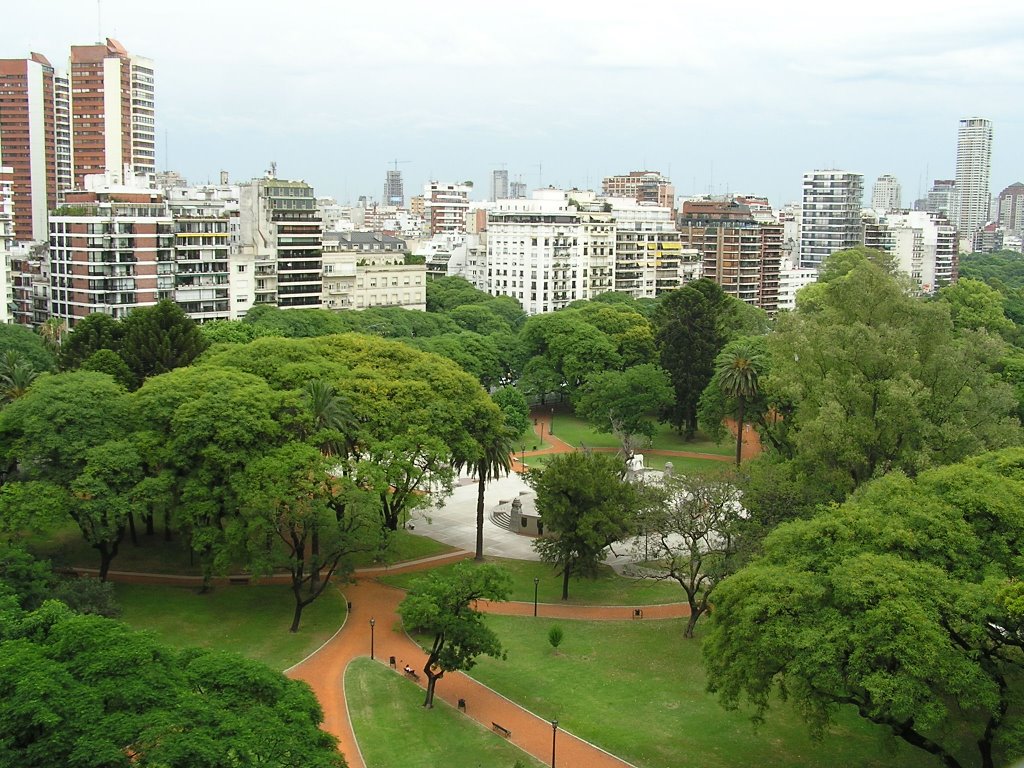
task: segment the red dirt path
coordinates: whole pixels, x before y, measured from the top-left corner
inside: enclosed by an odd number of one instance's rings
[[[319,650],[286,672],[291,677],[303,680],[312,687],[324,711],[324,729],[338,737],[340,748],[352,768],[365,768],[350,722],[344,696],[344,672],[353,658],[369,656],[371,638],[370,618],[374,619],[373,637],[375,658],[384,664],[394,655],[398,671],[407,663],[419,672],[424,688],[426,654],[402,630],[397,608],[405,594],[403,590],[382,585],[372,579],[373,573],[362,572],[355,583],[345,587],[345,596],[353,605],[342,629]],[[550,759],[552,724],[461,673],[447,673],[438,683],[435,696],[455,707],[459,699],[467,701],[466,715],[488,728],[495,722],[513,731],[510,741],[545,763]],[[557,765],[599,768],[622,768],[630,764],[560,729],[558,737]],[[633,618],[632,606],[577,606],[539,604],[539,616],[594,620],[620,620]],[[480,600],[480,610],[508,615],[532,615],[533,603],[490,603]],[[685,604],[643,606],[643,619],[680,617],[688,613]],[[388,569],[390,573],[422,569],[470,557],[471,553],[459,553]]]

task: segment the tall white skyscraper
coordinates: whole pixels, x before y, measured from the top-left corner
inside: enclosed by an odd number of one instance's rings
[[[833,252],[856,246],[863,242],[863,231],[861,223],[861,211],[863,196],[863,174],[832,169],[812,171],[804,174],[803,179],[799,253],[799,262],[801,268],[817,268]]]
[[[956,169],[957,200],[955,220],[962,237],[968,237],[989,220],[990,194],[989,186],[993,130],[991,121],[977,117],[959,120]]]
[[[870,208],[885,211],[901,209],[901,186],[897,178],[890,174],[882,174],[876,181],[873,188]]]

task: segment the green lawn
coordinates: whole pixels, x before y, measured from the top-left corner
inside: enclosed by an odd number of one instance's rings
[[[366,659],[356,659],[348,666],[344,682],[349,712],[362,755],[368,768],[390,768],[395,765],[404,768],[476,768],[480,766],[512,768],[519,760],[523,766],[538,767],[543,764],[437,698],[433,710],[422,708],[423,690],[386,666]]]
[[[374,556],[370,555],[362,555],[356,558],[356,567],[370,566],[385,563],[391,564],[419,559],[456,551],[456,548],[422,535],[418,535],[405,530],[400,529],[391,534],[389,544],[383,555]]]
[[[644,466],[651,469],[663,470],[666,462],[671,461],[676,472],[719,472],[726,471],[734,465],[732,463],[709,459],[701,459],[686,457],[662,456],[646,453],[644,457]],[[533,457],[527,457],[526,462],[527,468],[545,468],[555,454],[547,454]]]
[[[154,631],[164,642],[176,647],[197,646],[230,650],[263,662],[278,670],[283,670],[301,660],[325,642],[343,623],[345,616],[345,601],[337,589],[329,587],[322,596],[304,610],[299,632],[289,633],[294,603],[291,591],[284,585],[218,587],[203,596],[194,589],[177,587],[116,584],[116,596],[123,609],[121,619],[134,628]]]
[[[780,703],[756,732],[750,723],[750,711],[727,712],[705,690],[705,676],[699,660],[700,643],[681,639],[682,621],[634,622],[585,622],[491,616],[486,619],[499,635],[508,655],[508,662],[482,657],[470,675],[530,710],[560,722],[560,726],[643,768],[674,768],[683,764],[714,768],[761,766],[813,767],[856,766],[866,768],[886,766],[937,767],[935,759],[892,738],[880,728],[860,719],[852,710],[844,710],[832,731],[820,742],[812,741],[793,708]],[[555,623],[564,629],[564,639],[556,652],[547,642],[547,630]]]
[[[602,566],[599,577],[595,579],[570,579],[569,604],[610,605],[649,605],[683,601],[685,597],[678,585],[660,581],[626,578],[618,575],[610,567]],[[510,600],[532,602],[534,595],[534,578],[538,578],[538,598],[540,602],[561,603],[561,577],[555,574],[551,566],[537,561],[527,561],[498,558],[487,558],[487,562],[500,564],[508,570],[513,578],[513,588]],[[383,583],[407,589],[422,573],[388,575],[380,579]],[[435,570],[447,572],[456,566],[450,563]]]
[[[728,440],[718,443],[707,439],[699,433],[693,441],[685,441],[669,424],[655,424],[655,434],[651,445],[654,449],[688,451],[721,455],[732,455],[735,450],[735,441]],[[582,444],[593,447],[619,447],[620,443],[613,435],[597,432],[585,421],[575,416],[556,412],[554,419],[554,436],[577,447]]]

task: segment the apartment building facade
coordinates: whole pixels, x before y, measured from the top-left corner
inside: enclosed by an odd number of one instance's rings
[[[670,207],[638,203],[634,198],[608,198],[605,202],[610,206],[615,225],[615,251],[614,290],[628,294],[636,298],[654,298],[683,286],[693,272],[683,268],[693,252],[684,252]]]
[[[834,169],[812,171],[804,174],[803,180],[799,251],[799,266],[808,268],[819,267],[831,253],[856,246],[862,243],[861,213],[863,193],[863,174]]]
[[[472,186],[463,184],[449,184],[433,181],[424,185],[423,204],[423,215],[430,234],[437,234],[466,232],[466,216],[470,209],[469,198]]]
[[[672,209],[675,205],[675,190],[669,179],[657,171],[632,171],[627,174],[609,176],[602,179],[602,194],[607,197],[630,198],[642,203],[646,203]]]
[[[324,237],[323,266],[323,307],[330,310],[363,309],[375,307],[398,307],[412,310],[426,311],[426,264],[409,264],[405,258],[406,242],[398,238],[377,232],[327,232]]]

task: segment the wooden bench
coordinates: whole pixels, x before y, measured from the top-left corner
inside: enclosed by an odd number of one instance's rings
[[[415,670],[403,670],[405,675],[409,678],[417,682],[420,682],[420,677]]]
[[[512,734],[511,730],[508,729],[495,722],[492,721],[492,729],[506,738],[510,738]]]

